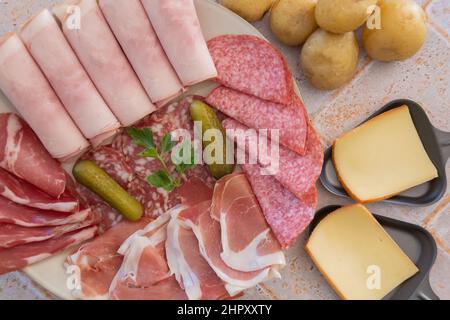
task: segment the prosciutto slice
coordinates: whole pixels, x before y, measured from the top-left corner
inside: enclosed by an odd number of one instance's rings
[[[69,190],[66,190],[59,199],[53,198],[29,183],[14,176],[8,172],[0,168],[0,195],[18,204],[40,209],[45,210],[49,210],[63,212],[76,212],[79,208],[79,203],[78,201]]]
[[[257,200],[245,175],[236,173],[225,177],[218,181],[215,187],[213,200],[211,208],[211,214],[214,219],[220,223],[221,231],[221,239],[223,250],[221,257],[224,262],[230,267],[234,269],[247,272],[260,270],[269,267],[277,265],[281,267],[286,264],[285,258],[279,244],[266,221]]]
[[[0,249],[0,274],[11,272],[25,267],[32,264],[43,260],[58,252],[62,251],[69,247],[77,245],[87,240],[92,239],[96,234],[98,227],[94,226],[70,233],[65,234],[60,237],[41,242],[30,243],[9,249]]]
[[[0,197],[0,224],[13,224],[18,226],[31,228],[36,227],[61,226],[68,224],[75,224],[83,221],[88,218],[91,212],[90,210],[85,210],[74,213],[64,213],[53,211],[43,210],[21,205],[14,202],[3,197]]]
[[[10,248],[29,243],[44,241],[62,236],[64,234],[79,230],[95,224],[99,222],[98,216],[92,213],[90,213],[88,218],[86,220],[76,223],[56,226],[36,227],[33,228],[20,226],[12,224],[0,224],[0,248]],[[88,208],[87,212],[91,211]]]
[[[96,0],[73,0],[69,3],[75,5],[80,9],[81,28],[75,28],[70,23],[71,15],[68,11],[70,4],[64,4],[54,7],[54,12],[62,23],[63,31],[65,35],[88,74],[114,114],[124,126],[129,126],[154,111],[155,107],[150,100],[115,38],[104,17],[98,5]]]
[[[26,122],[14,114],[0,114],[0,167],[27,181],[57,199],[64,191],[66,187],[66,175],[61,165],[50,156],[42,144],[31,129]]]
[[[167,240],[165,244],[167,259],[170,270],[175,274],[177,280],[185,291],[190,300],[213,300],[224,299],[229,297],[225,287],[225,283],[220,279],[202,256],[200,252],[198,241],[192,230],[182,227],[178,215],[179,212],[174,212],[167,227]]]
[[[124,221],[113,227],[93,241],[82,246],[74,253],[67,258],[67,264],[79,266],[80,270],[81,296],[85,299],[108,299],[110,285],[121,265],[124,257],[117,252],[122,243],[133,233],[145,227],[151,220],[147,218],[143,218],[139,222],[135,223]]]
[[[138,76],[147,93],[151,99],[153,103],[159,105],[175,97],[183,92],[183,87],[167,57],[152,26],[140,1],[141,0],[102,0],[98,3],[116,37]]]
[[[51,13],[46,8],[27,23],[22,29],[20,35],[31,54],[51,84],[56,93],[61,100],[65,108],[83,134],[95,147],[108,138],[115,134],[121,125],[106,104],[72,50]]]
[[[141,0],[153,26],[170,61],[174,67],[183,85],[188,86],[217,77],[217,71],[205,41],[197,15],[193,0]]]
[[[211,201],[207,201],[195,206],[187,209],[180,213],[179,218],[183,221],[182,225],[186,228],[192,229],[198,241],[201,254],[215,272],[226,284],[226,288],[229,294],[233,296],[246,289],[254,286],[271,278],[280,276],[276,267],[275,268],[269,267],[258,271],[246,272],[241,271],[230,268],[221,258],[221,254],[223,250],[221,239],[221,234],[220,223],[213,219],[210,213]]]
[[[33,59],[20,39],[16,34],[7,34],[0,37],[0,88],[32,128],[52,157],[63,161],[75,157],[85,150],[89,145],[66,111],[45,77]]]

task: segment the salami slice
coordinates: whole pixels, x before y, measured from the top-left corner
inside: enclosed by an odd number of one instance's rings
[[[291,96],[292,101],[288,107],[279,104],[265,101],[224,87],[219,87],[210,93],[206,99],[207,103],[232,118],[253,129],[278,129],[280,136],[280,143],[295,152],[301,155],[305,155],[305,147],[308,130],[307,114],[305,109],[299,98],[295,95]]]
[[[208,47],[212,56],[218,72],[218,82],[225,86],[260,98],[266,100],[284,105],[289,104],[292,91],[292,76],[283,57],[270,43],[257,37],[248,35],[225,35],[216,37],[208,42]]]
[[[257,165],[243,165],[242,167],[248,178],[266,219],[284,250],[290,247],[311,222],[313,218],[317,205],[317,188],[314,186],[299,199],[287,189],[273,176],[263,176],[260,172],[261,168]]]
[[[308,192],[315,184],[321,172],[323,164],[323,147],[317,134],[310,124],[308,132],[308,136],[305,155],[301,156],[281,146],[279,149],[279,167],[277,171],[273,172],[274,177],[286,188],[299,198],[302,198],[304,194]],[[232,119],[227,119],[222,122],[225,129],[236,129],[247,130],[248,128],[237,121]],[[252,159],[258,159],[259,165],[266,168],[271,164],[269,160],[274,159],[264,159],[263,155],[255,154]],[[250,152],[251,148],[247,148],[246,152]]]

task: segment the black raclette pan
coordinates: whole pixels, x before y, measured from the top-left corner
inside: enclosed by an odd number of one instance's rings
[[[387,111],[404,105],[408,106],[412,118],[415,126],[426,151],[438,171],[438,177],[427,183],[390,198],[383,201],[396,204],[415,206],[428,206],[440,200],[446,192],[447,182],[445,169],[446,163],[450,156],[450,133],[441,131],[433,126],[424,110],[416,102],[406,99],[400,99],[391,102],[378,111],[365,121],[363,123]],[[326,149],[323,169],[320,177],[320,181],[327,190],[336,195],[346,197],[350,197],[337,179],[332,160],[332,148]]]
[[[419,269],[418,273],[403,283],[386,296],[383,300],[439,300],[439,297],[435,294],[431,288],[429,280],[429,273],[435,261],[437,254],[437,247],[435,241],[430,233],[420,226],[378,215],[373,215],[376,219],[395,241],[414,263]],[[318,211],[309,227],[309,236],[314,229],[322,219],[332,212],[342,207],[334,205],[325,207]]]

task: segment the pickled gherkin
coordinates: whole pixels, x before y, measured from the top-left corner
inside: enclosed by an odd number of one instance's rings
[[[73,167],[73,175],[78,182],[96,194],[130,221],[137,221],[143,216],[143,209],[140,203],[130,195],[110,176],[94,162],[89,160],[81,160]]]
[[[201,122],[202,126],[202,137],[209,129],[216,129],[220,131],[222,135],[223,144],[221,145],[216,144],[216,148],[220,147],[222,150],[223,159],[219,161],[214,162],[213,160],[204,159],[208,164],[208,169],[211,174],[214,178],[219,179],[226,175],[232,173],[234,169],[234,164],[227,164],[226,136],[225,131],[217,115],[213,109],[208,105],[201,101],[195,100],[191,103],[190,110],[191,116],[194,122]],[[205,141],[203,138],[203,149],[205,149],[215,141]],[[207,153],[205,156],[208,157]]]

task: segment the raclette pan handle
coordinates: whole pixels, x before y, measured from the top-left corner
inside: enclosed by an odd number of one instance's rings
[[[445,167],[446,162],[450,157],[450,132],[445,132],[435,128],[435,132],[438,142],[440,146],[442,155],[443,155],[444,165]]]
[[[436,295],[431,287],[429,279],[429,276],[427,276],[416,290],[411,298],[413,300],[440,300],[440,298]]]

